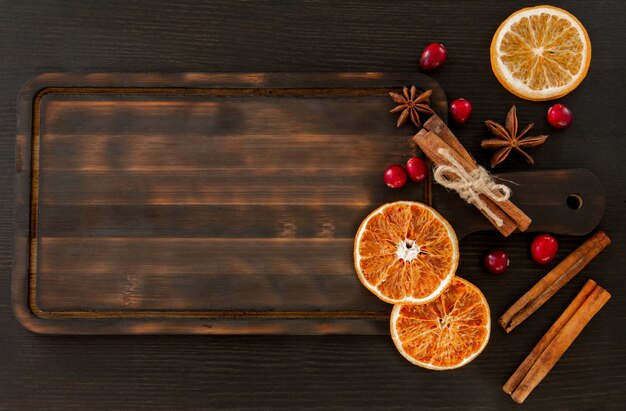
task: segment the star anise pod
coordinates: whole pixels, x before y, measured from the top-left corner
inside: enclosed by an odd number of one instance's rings
[[[413,85],[410,90],[406,87],[403,88],[403,93],[390,92],[389,94],[391,97],[398,105],[389,112],[394,113],[401,112],[397,122],[397,127],[401,127],[410,118],[412,123],[417,127],[421,128],[422,124],[419,116],[419,112],[433,115],[435,113],[430,106],[430,97],[432,93],[432,90],[426,90],[417,96],[417,88]]]
[[[484,121],[488,128],[496,138],[482,140],[481,148],[494,149],[498,149],[491,158],[490,165],[493,168],[506,159],[509,153],[514,149],[524,156],[524,157],[529,164],[534,164],[533,158],[521,148],[526,147],[534,147],[544,143],[548,137],[547,135],[542,135],[530,137],[524,137],[528,131],[532,129],[534,123],[528,124],[522,131],[518,133],[518,122],[516,114],[516,108],[514,105],[507,114],[505,127],[491,120]]]

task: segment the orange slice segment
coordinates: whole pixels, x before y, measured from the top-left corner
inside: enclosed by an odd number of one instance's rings
[[[417,202],[400,201],[383,205],[371,213],[362,223],[356,235],[354,250],[354,261],[357,274],[363,285],[382,300],[391,303],[421,304],[436,298],[445,288],[453,277],[457,267],[459,258],[458,243],[455,232],[447,221],[432,208]]]
[[[556,7],[543,5],[519,10],[507,18],[496,31],[491,43],[490,54],[492,70],[499,81],[508,91],[522,98],[535,101],[555,99],[564,96],[576,88],[586,76],[591,60],[591,45],[589,37],[583,25],[569,12]]]
[[[458,368],[470,362],[480,354],[487,344],[490,334],[490,313],[487,301],[478,288],[462,278],[455,276],[451,283],[437,299],[422,305],[394,305],[391,316],[391,335],[397,349],[407,360],[416,365],[435,370],[444,370]]]

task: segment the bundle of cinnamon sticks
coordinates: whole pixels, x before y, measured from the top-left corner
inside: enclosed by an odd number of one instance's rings
[[[436,166],[451,166],[450,160],[441,154],[444,149],[469,175],[479,167],[473,158],[443,121],[436,114],[424,123],[423,127],[413,138],[415,142]],[[517,228],[524,232],[531,223],[531,219],[508,199],[504,201],[496,201],[480,193],[480,199],[486,205],[486,209],[479,209],[504,236],[508,236]]]

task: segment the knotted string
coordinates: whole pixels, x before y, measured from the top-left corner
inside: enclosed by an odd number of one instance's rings
[[[453,157],[447,149],[440,148],[436,151],[448,161],[450,165],[440,165],[435,168],[434,173],[435,181],[446,188],[456,191],[462,199],[469,203],[474,205],[488,216],[500,227],[504,224],[503,220],[494,213],[480,197],[481,194],[496,202],[503,202],[509,199],[511,194],[510,188],[503,184],[496,184],[488,172],[482,166],[477,166],[475,169],[468,173],[462,165]]]

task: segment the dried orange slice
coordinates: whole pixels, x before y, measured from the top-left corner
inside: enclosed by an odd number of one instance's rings
[[[544,5],[522,9],[509,16],[498,28],[491,43],[490,54],[492,70],[499,81],[507,90],[521,98],[536,101],[555,99],[564,96],[576,88],[586,76],[591,60],[591,45],[589,37],[583,25],[570,12],[551,6]]]
[[[445,288],[453,277],[457,267],[459,258],[458,243],[455,232],[446,220],[432,208],[418,202],[400,201],[381,206],[364,219],[356,235],[354,250],[354,261],[357,274],[363,285],[382,300],[391,303],[421,304],[436,298]]]
[[[399,352],[413,364],[435,370],[444,370],[458,368],[468,363],[480,354],[487,344],[490,334],[490,311],[487,301],[478,288],[466,280],[455,275],[451,283],[437,299],[422,305],[394,305],[391,316],[391,336]]]

